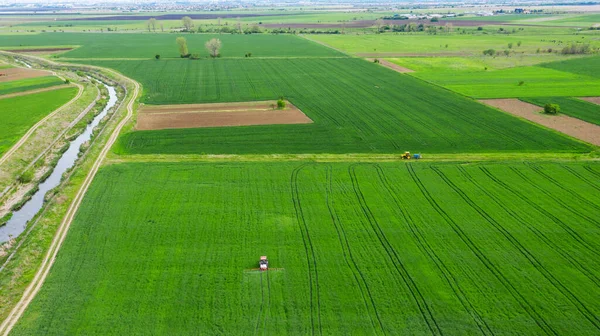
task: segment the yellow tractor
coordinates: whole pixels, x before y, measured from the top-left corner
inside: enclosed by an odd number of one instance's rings
[[[403,154],[401,156],[402,159],[410,160],[411,159],[411,155],[410,152],[406,151],[408,152],[406,152]]]

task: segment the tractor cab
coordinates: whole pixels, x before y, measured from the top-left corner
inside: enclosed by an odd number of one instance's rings
[[[266,256],[261,256],[259,262],[259,266],[260,270],[267,270],[268,268],[268,260]]]
[[[411,156],[410,152],[406,151],[405,153],[401,155],[402,160],[403,159],[407,159],[407,160],[411,159]]]

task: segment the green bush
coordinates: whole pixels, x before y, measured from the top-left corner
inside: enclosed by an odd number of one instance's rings
[[[544,109],[544,113],[549,114],[558,114],[560,111],[560,106],[557,104],[547,103],[549,104],[545,104]]]
[[[282,98],[280,98],[277,102],[277,108],[280,109],[284,109],[286,107],[286,103],[284,99]]]
[[[29,170],[25,172],[17,178],[18,182],[23,184],[28,183],[32,181],[34,177],[34,175],[33,171]]]

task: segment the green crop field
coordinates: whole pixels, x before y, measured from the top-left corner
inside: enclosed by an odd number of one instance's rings
[[[512,51],[518,53],[529,53],[534,54],[538,48],[545,49],[560,49],[571,42],[582,42],[581,37],[570,33],[540,34],[529,35],[511,34],[450,34],[428,35],[424,33],[416,34],[402,34],[325,35],[311,35],[310,38],[347,52],[360,54],[364,53],[385,55],[402,54],[431,54],[458,53],[462,55],[481,55],[484,49],[493,49],[502,51],[508,48],[509,43],[513,44]],[[588,39],[593,46],[600,47],[600,42],[595,39]],[[494,31],[499,28],[484,28]],[[520,41],[522,46],[517,46]]]
[[[416,79],[359,59],[344,58],[338,59],[230,60],[190,61],[186,60],[142,61],[90,61],[91,64],[113,68],[141,82],[144,87],[143,102],[151,104],[186,103],[268,100],[283,96],[297,106],[313,120],[313,124],[191,129],[130,132],[122,136],[116,150],[121,153],[354,153],[376,152],[395,153],[407,150],[435,152],[532,151],[540,150],[587,151],[588,147],[458,95]]]
[[[535,66],[494,70],[487,70],[456,72],[430,72],[412,73],[417,77],[442,86],[465,95],[477,98],[507,98],[530,97],[567,96],[600,96],[600,80],[585,74],[580,74],[556,70],[549,67]]]
[[[127,335],[145,333],[182,335],[285,334],[391,335],[450,334],[532,334],[590,335],[599,333],[600,299],[599,222],[600,214],[600,167],[599,163],[467,164],[387,163],[382,164],[312,163],[131,163],[106,166],[100,171],[85,198],[47,280],[14,331],[13,335],[66,334]],[[268,273],[255,270],[260,255],[268,255],[271,269]]]
[[[44,92],[4,99],[0,99],[0,129],[0,155],[10,148],[31,127],[47,114],[53,111],[67,102],[75,96],[77,92],[77,88],[72,87],[63,89]]]
[[[0,82],[0,95],[8,94],[12,93],[28,91],[38,89],[50,87],[58,85],[63,84],[63,81],[58,78],[54,76],[43,77],[31,78],[14,81],[4,82]]]
[[[597,78],[600,81],[600,56],[596,56],[592,57],[589,57],[558,62],[553,62],[540,65],[547,68],[583,75],[590,76]],[[598,92],[597,95],[600,95]]]
[[[524,101],[541,106],[550,103],[560,105],[560,113],[567,115],[598,125],[600,125],[600,105],[574,98],[566,97],[538,97],[534,98],[520,98]]]
[[[323,47],[314,42],[292,35],[280,35],[254,34],[250,35],[212,34],[129,34],[57,33],[43,33],[27,35],[3,35],[0,39],[0,47],[11,47],[72,46],[82,46],[74,50],[63,54],[60,57],[79,58],[143,58],[152,59],[157,54],[164,58],[179,58],[179,53],[175,38],[182,36],[187,39],[189,50],[192,55],[196,53],[203,57],[209,57],[204,45],[210,38],[219,38],[222,42],[221,57],[235,57],[244,58],[245,53],[252,53],[252,57],[336,57],[344,55],[332,49]]]

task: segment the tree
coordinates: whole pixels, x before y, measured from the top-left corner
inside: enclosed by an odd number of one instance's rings
[[[384,23],[383,19],[379,18],[375,21],[375,25],[377,29],[377,32],[381,32],[382,28],[384,24]]]
[[[148,31],[152,30],[153,31],[155,32],[156,31],[157,21],[155,18],[150,18],[147,23]]]
[[[159,60],[160,59],[160,55],[158,54],[156,54],[155,57],[156,60]]]
[[[182,18],[182,22],[185,30],[187,31],[191,31],[194,26],[192,19],[188,16],[186,16]]]
[[[508,57],[510,54],[510,50],[506,49],[507,50],[504,50],[505,57],[506,55]]]
[[[518,41],[517,44],[518,47],[520,47],[522,43],[522,41]]]
[[[220,55],[219,51],[222,45],[220,39],[213,38],[207,42],[206,42],[205,46],[207,50],[208,50],[211,57],[216,57],[220,56]]]
[[[237,29],[240,34],[242,34],[243,33],[242,28],[241,22],[239,17],[238,16],[236,23]]]
[[[488,50],[484,50],[483,53],[484,55],[493,56],[495,55],[496,51],[493,49],[486,49]]]
[[[453,28],[453,24],[449,22],[447,23],[446,23],[445,27],[446,33],[448,33],[452,32]]]
[[[183,57],[187,57],[185,56],[189,55],[187,43],[186,39],[183,37],[177,37],[176,42],[178,44],[180,56]]]
[[[513,43],[508,43],[508,48],[511,49],[512,49],[513,45]]]
[[[549,103],[544,106],[544,113],[549,114],[558,114],[560,111],[560,106],[557,104],[556,104]]]
[[[164,32],[164,25],[161,21],[160,26],[161,32]]]
[[[284,97],[280,97],[278,101],[277,102],[277,108],[280,109],[285,109],[286,105],[286,103],[284,99],[282,98]]]
[[[482,31],[483,30],[483,26],[482,28],[481,26],[477,28],[478,31]]]

